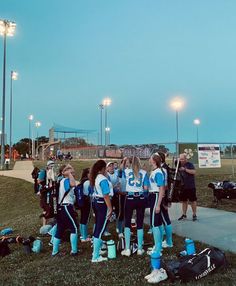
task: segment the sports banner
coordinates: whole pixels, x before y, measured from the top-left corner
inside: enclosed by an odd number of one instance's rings
[[[219,168],[221,167],[220,148],[219,144],[198,144],[198,154],[199,168]]]

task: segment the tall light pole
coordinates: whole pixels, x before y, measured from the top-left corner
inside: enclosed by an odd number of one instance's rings
[[[30,159],[31,145],[30,143],[31,139],[31,135],[32,137],[31,132],[31,123],[34,118],[34,117],[32,114],[28,116],[29,124],[29,157]],[[33,148],[33,140],[32,142],[32,150]],[[33,153],[32,154],[33,156]]]
[[[110,98],[105,98],[103,101],[103,103],[105,111],[105,146],[107,146],[107,142],[106,129],[108,126],[107,114],[107,110],[108,106],[110,106],[112,101],[111,100]]]
[[[39,141],[38,137],[39,139],[38,128],[41,127],[41,122],[40,121],[36,121],[35,124],[35,126],[37,130],[37,150],[36,154],[38,158],[38,151],[39,149],[38,150],[39,145]]]
[[[10,96],[10,139],[9,154],[9,158],[11,161],[12,155],[12,109],[13,103],[12,105],[13,97],[13,81],[18,79],[18,73],[14,71],[11,71],[11,79]]]
[[[172,109],[176,111],[176,155],[178,158],[179,154],[179,121],[178,123],[179,119],[178,120],[179,115],[178,114],[181,109],[182,109],[184,105],[184,101],[183,99],[179,97],[176,97],[172,99],[170,104],[172,108]]]
[[[5,98],[6,70],[6,40],[7,36],[13,36],[15,31],[16,25],[15,23],[7,20],[0,20],[0,35],[2,35],[4,39],[3,44],[4,55],[3,56],[3,87],[2,106],[2,127],[1,146],[1,169],[5,168],[4,167],[5,153]]]
[[[106,142],[108,146],[110,143],[110,129],[111,131],[110,127],[106,127],[105,129],[106,135]]]
[[[196,136],[197,134],[196,141],[198,145],[199,137],[198,130],[198,126],[199,126],[201,122],[200,121],[197,117],[196,120],[195,118],[193,122],[196,126]]]
[[[103,103],[101,104],[99,104],[100,112],[100,141],[101,147],[103,142],[102,138],[103,136],[102,137],[103,131],[103,120],[102,122],[103,118],[102,114],[103,116],[103,111],[104,107]]]

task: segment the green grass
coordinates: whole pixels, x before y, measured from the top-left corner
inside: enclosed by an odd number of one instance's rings
[[[42,253],[27,255],[23,253],[22,245],[10,245],[12,252],[10,255],[0,259],[0,285],[82,285],[130,285],[150,285],[144,280],[144,276],[149,273],[149,257],[146,255],[142,257],[133,256],[129,258],[119,256],[115,260],[95,265],[91,264],[91,249],[90,244],[86,243],[78,246],[82,249],[83,253],[77,257],[70,257],[69,254],[70,249],[69,242],[63,242],[61,249],[66,251],[68,256],[51,258],[51,247],[48,247],[49,237],[42,237],[44,245]],[[0,176],[0,229],[7,227],[13,227],[15,236],[19,234],[25,237],[32,235],[37,237],[41,222],[38,217],[41,212],[39,205],[38,197],[33,194],[33,185],[27,182],[17,179],[9,178]],[[216,273],[203,279],[199,282],[189,283],[185,285],[235,285],[236,277],[236,255],[231,253],[227,253],[227,257],[230,263],[230,267],[227,271]],[[164,250],[164,258],[174,259],[179,252],[183,249],[183,238],[174,236],[174,249]],[[196,242],[196,247],[198,251],[204,249],[205,245]],[[151,242],[153,237],[145,235],[145,242]],[[114,240],[116,237],[114,230],[114,225],[110,225]],[[173,285],[169,281],[165,281],[161,285]],[[90,223],[90,233],[91,231],[93,222]],[[175,285],[180,285],[180,282],[176,282]]]

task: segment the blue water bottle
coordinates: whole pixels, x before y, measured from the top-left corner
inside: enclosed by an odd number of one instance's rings
[[[42,251],[43,245],[42,241],[38,238],[33,242],[32,252],[36,253],[40,253]]]
[[[153,252],[150,257],[151,257],[151,267],[153,270],[160,269],[161,265],[161,257],[159,252]]]
[[[188,255],[192,255],[196,253],[194,241],[192,239],[186,238],[185,241],[185,248]]]
[[[112,240],[108,240],[110,241],[107,241],[108,257],[110,259],[115,259],[116,257],[116,246],[114,241]]]

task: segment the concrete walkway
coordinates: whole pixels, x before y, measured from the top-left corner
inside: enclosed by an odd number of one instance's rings
[[[198,207],[197,213],[198,217],[198,220],[194,222],[192,220],[192,214],[190,205],[189,207],[187,215],[187,220],[179,221],[178,220],[182,213],[181,210],[181,203],[173,203],[171,208],[169,209],[169,213],[172,221],[173,231],[176,234],[186,238],[190,238],[197,241],[203,242],[212,246],[218,247],[222,250],[228,250],[232,252],[236,253],[236,213],[219,210],[210,208]],[[149,223],[149,211],[145,218],[145,223]]]
[[[19,178],[27,181],[33,183],[33,180],[31,174],[34,168],[32,161],[26,161],[22,160],[24,161],[16,161],[14,166],[13,170],[8,170],[0,171],[0,175],[5,176]]]
[[[223,250],[229,250],[236,253],[236,213],[228,212],[220,210],[209,208],[198,207],[198,220],[195,222],[192,221],[192,216],[190,206],[187,215],[188,219],[183,221],[178,221],[178,219],[181,215],[181,204],[177,203],[173,203],[169,211],[172,222],[173,228],[173,232],[181,236],[191,238],[191,239],[200,241],[219,248]],[[0,175],[19,178],[33,183],[33,180],[31,176],[31,173],[33,169],[33,165],[32,161],[17,161],[15,164],[14,169],[9,171],[0,171]],[[149,225],[149,210],[147,210],[145,218],[145,223]]]

